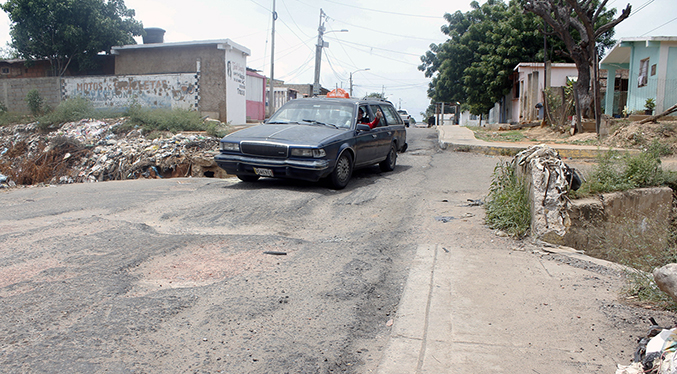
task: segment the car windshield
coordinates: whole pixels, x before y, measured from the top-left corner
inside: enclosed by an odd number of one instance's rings
[[[268,124],[291,123],[318,125],[324,125],[333,127],[349,129],[351,125],[353,114],[353,106],[351,103],[335,102],[322,102],[301,99],[291,101],[286,104],[275,113],[267,122]]]

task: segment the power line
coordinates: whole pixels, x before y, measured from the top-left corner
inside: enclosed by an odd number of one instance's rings
[[[336,1],[324,0],[330,3],[336,4],[357,9],[369,11],[380,13],[396,15],[408,17],[424,18],[439,19],[444,18],[441,16],[418,15],[411,14],[394,12],[375,9],[367,8],[346,4],[341,3]]]
[[[294,19],[292,15],[293,13],[289,11],[289,10],[286,5],[286,2],[282,1],[283,6],[284,6],[288,13],[290,18],[294,24],[304,36],[309,37],[309,35],[305,34],[301,28],[298,25]]]
[[[339,22],[353,27],[357,27],[360,28],[374,32],[392,36],[415,40],[422,40],[427,41],[433,43],[437,43],[428,38],[424,38],[416,37],[408,35],[403,35],[395,34],[365,27],[363,26],[353,24],[343,21],[337,19],[333,19]]]
[[[418,67],[419,65],[420,64],[415,64],[400,60],[401,59],[394,59],[390,56],[387,56],[375,53],[372,51],[365,51],[361,49],[349,45],[347,46],[362,52],[366,52],[372,55],[379,57],[385,58],[393,62],[396,62],[412,66]],[[401,53],[399,52],[393,52],[396,53]],[[370,48],[372,47],[368,47],[366,48]]]
[[[654,2],[656,0],[648,0],[648,1],[641,5],[639,7],[635,12],[631,12],[631,14],[627,17],[629,18],[633,16],[645,8],[650,4]]]
[[[669,21],[647,32],[641,35],[642,36],[644,36],[666,25],[676,20],[677,20],[677,17]]]
[[[348,44],[352,44],[372,49],[395,53],[403,55],[407,55],[417,57],[421,57],[421,55],[420,54],[416,54],[403,52],[393,50],[382,48],[370,46],[358,43],[346,41],[342,41]]]

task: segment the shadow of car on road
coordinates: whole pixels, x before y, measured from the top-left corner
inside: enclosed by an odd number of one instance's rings
[[[322,193],[323,195],[338,192],[330,187],[330,183],[325,179],[315,182],[291,179],[279,178],[261,178],[254,182],[249,182],[239,181],[236,183],[224,186],[223,189],[251,190],[265,188],[290,190],[295,191],[310,191]],[[395,170],[387,172],[383,172],[378,165],[367,167],[354,170],[350,181],[347,186],[343,191],[350,191],[363,186],[375,183],[380,178],[399,174],[408,171],[413,166],[405,165],[397,165]]]

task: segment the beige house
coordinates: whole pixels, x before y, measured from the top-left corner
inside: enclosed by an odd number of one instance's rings
[[[111,51],[115,56],[115,75],[119,76],[194,73],[196,77],[197,87],[188,87],[188,91],[177,93],[185,96],[186,94],[195,95],[196,109],[206,116],[236,125],[246,123],[246,100],[247,82],[246,59],[251,53],[249,49],[228,39],[215,40],[166,43],[161,42],[113,47]]]

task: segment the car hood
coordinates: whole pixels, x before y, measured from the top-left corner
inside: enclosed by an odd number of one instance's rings
[[[347,129],[338,129],[322,125],[283,124],[264,124],[240,130],[226,136],[225,140],[266,141],[270,141],[291,144],[313,145],[318,144],[324,140],[338,134],[345,133]]]

